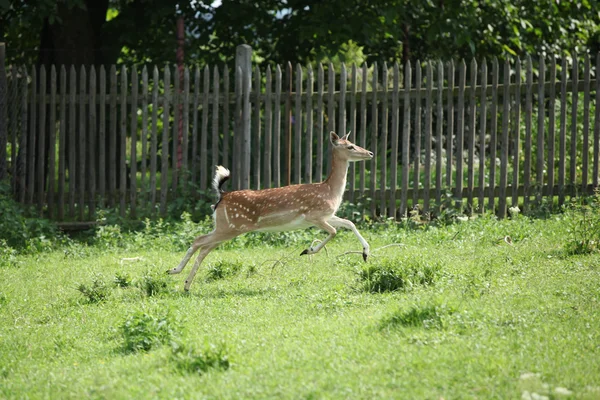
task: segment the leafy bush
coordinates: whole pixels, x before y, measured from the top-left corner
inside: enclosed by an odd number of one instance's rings
[[[358,289],[368,292],[377,293],[400,290],[406,290],[418,285],[426,286],[434,284],[440,268],[437,263],[433,263],[423,260],[414,259],[402,261],[398,259],[384,259],[376,263],[374,262],[363,266],[357,271]]]
[[[29,246],[34,250],[47,250],[47,247],[36,249],[41,245],[46,245],[53,239],[57,237],[58,231],[55,225],[48,220],[39,218],[28,218],[23,207],[12,198],[10,187],[7,183],[0,183],[0,216],[0,237],[5,241],[6,245],[16,249],[25,249]]]
[[[95,274],[92,278],[92,283],[89,285],[82,283],[76,288],[85,298],[88,303],[96,303],[101,302],[107,299],[110,293],[109,289],[104,280],[103,276],[100,274]]]
[[[220,260],[213,264],[209,265],[207,273],[206,281],[208,282],[223,279],[227,277],[233,276],[237,275],[242,268],[244,264],[240,261],[226,261]]]
[[[156,272],[146,272],[142,277],[137,283],[137,286],[148,296],[154,296],[162,292],[165,292],[168,286],[168,282],[166,277],[164,274],[160,274]]]
[[[114,284],[118,287],[125,288],[131,286],[131,280],[130,276],[126,273],[122,273],[118,272],[119,273],[116,273],[114,278],[113,280]]]
[[[441,305],[423,305],[425,306],[414,305],[407,310],[403,309],[398,310],[388,317],[384,318],[381,324],[381,328],[386,328],[402,326],[403,327],[422,327],[426,329],[439,329],[443,328],[443,317],[454,312],[453,310]]]
[[[207,344],[203,350],[199,352],[181,345],[173,345],[172,359],[179,371],[192,374],[202,374],[207,372],[212,369],[215,370],[228,370],[230,366],[230,362],[224,345]]]
[[[160,316],[153,315],[142,311],[137,311],[127,318],[121,327],[121,331],[124,339],[124,351],[129,352],[148,351],[154,348],[170,341],[174,336],[175,329],[173,321],[166,315]]]
[[[600,250],[600,191],[596,191],[595,196],[578,198],[570,205],[566,214],[569,224],[569,237],[565,244],[565,249],[568,254],[589,254]]]

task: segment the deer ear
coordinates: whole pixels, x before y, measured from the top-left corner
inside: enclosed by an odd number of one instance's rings
[[[342,140],[348,140],[349,137],[351,133],[351,131],[349,131],[346,135],[342,137]]]
[[[330,140],[333,144],[340,139],[338,135],[335,132],[331,131],[330,134]]]

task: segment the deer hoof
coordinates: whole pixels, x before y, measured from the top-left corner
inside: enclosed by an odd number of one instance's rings
[[[362,254],[364,262],[367,262],[368,254],[364,252],[362,253],[364,254]]]
[[[303,256],[301,255],[307,255],[308,253],[308,249],[306,249],[299,255]]]

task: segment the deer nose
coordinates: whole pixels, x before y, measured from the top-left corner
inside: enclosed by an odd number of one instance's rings
[[[369,151],[368,152],[369,156],[372,157],[374,156],[373,152]]]

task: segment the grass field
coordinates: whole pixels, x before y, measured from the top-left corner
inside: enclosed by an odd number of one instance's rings
[[[586,229],[563,214],[542,220],[523,217],[501,221],[487,217],[441,226],[413,227],[391,223],[360,228],[373,249],[367,265],[359,254],[342,254],[361,247],[351,232],[340,233],[321,253],[308,257],[297,256],[315,238],[324,238],[324,233],[314,230],[270,236],[247,235],[210,253],[188,294],[182,290],[190,265],[181,275],[169,276],[163,273],[178,264],[194,234],[208,231],[208,225],[149,226],[145,231],[126,235],[114,227],[102,227],[90,244],[68,240],[50,250],[18,253],[4,250],[0,264],[0,398],[101,399],[162,398],[295,398],[520,399],[600,399],[600,253],[574,255],[565,249]]]

